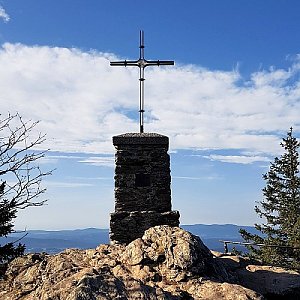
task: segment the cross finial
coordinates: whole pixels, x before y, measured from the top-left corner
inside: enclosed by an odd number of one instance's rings
[[[128,61],[126,60],[122,61],[110,62],[111,67],[112,66],[135,66],[139,67],[140,76],[139,79],[140,84],[139,85],[139,97],[140,107],[139,111],[140,117],[140,133],[144,133],[144,111],[145,113],[144,106],[144,80],[145,82],[144,73],[144,69],[148,66],[152,66],[157,65],[155,66],[166,65],[174,65],[174,61],[156,60],[157,61],[147,60],[144,57],[144,33],[141,29],[140,34],[140,56],[138,60],[134,61]]]

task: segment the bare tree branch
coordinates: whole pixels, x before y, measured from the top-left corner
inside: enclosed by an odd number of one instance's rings
[[[47,151],[40,151],[36,149],[45,141],[45,134],[35,133],[36,127],[39,122],[28,121],[24,121],[18,113],[14,115],[8,114],[8,116],[0,120],[0,170],[1,182],[6,181],[6,188],[1,196],[14,202],[17,209],[23,209],[30,206],[41,206],[48,200],[37,200],[38,197],[45,193],[46,189],[41,186],[42,179],[46,176],[50,175],[52,171],[42,172],[37,162],[43,158]]]

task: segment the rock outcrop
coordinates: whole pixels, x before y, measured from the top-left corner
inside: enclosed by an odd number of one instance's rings
[[[16,259],[9,265],[4,279],[0,281],[0,299],[7,300],[66,300],[133,299],[228,299],[264,299],[262,294],[290,297],[300,291],[300,278],[299,273],[253,265],[250,260],[213,253],[205,246],[199,238],[177,227],[171,227],[164,225],[150,228],[144,233],[143,237],[135,240],[127,245],[101,245],[95,249],[86,250],[68,249],[56,255],[38,254],[29,254]],[[299,299],[297,298],[281,298],[285,299]]]
[[[225,268],[230,282],[235,282],[256,292],[263,295],[268,299],[274,299],[295,300],[300,299],[300,275],[298,272],[284,269],[280,267],[267,266],[259,265],[257,261],[254,261],[246,257],[232,256],[212,251],[215,257]]]

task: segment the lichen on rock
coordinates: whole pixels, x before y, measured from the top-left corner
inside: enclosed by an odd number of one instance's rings
[[[132,242],[127,246],[121,257],[122,263],[135,273],[136,268],[131,268],[137,265],[142,269],[152,269],[157,277],[159,277],[166,281],[175,282],[183,281],[196,276],[209,276],[218,279],[222,279],[221,264],[217,268],[210,250],[202,243],[200,238],[192,234],[177,227],[172,227],[164,225],[151,228],[144,233],[143,237]]]
[[[247,265],[247,260],[240,260],[235,257],[215,257],[199,238],[180,228],[163,225],[153,227],[147,230],[141,238],[135,240],[127,245],[101,245],[95,249],[84,250],[68,249],[56,255],[40,254],[30,254],[17,258],[9,265],[4,279],[0,281],[0,300],[59,300],[146,299],[173,299],[226,299],[263,299],[260,290],[251,285],[259,283],[260,266]],[[296,294],[300,289],[299,273],[295,272],[292,274],[285,270],[277,270],[277,280],[281,279],[279,272],[285,276],[281,283],[279,293],[285,292],[285,296]],[[293,290],[288,292],[288,283],[292,283]],[[231,258],[234,264],[227,263]],[[246,277],[243,270],[247,270]],[[271,268],[266,271],[271,272]],[[251,274],[256,274],[252,278]],[[293,281],[288,281],[291,277]]]

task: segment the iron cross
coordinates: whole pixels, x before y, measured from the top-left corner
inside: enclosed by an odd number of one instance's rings
[[[172,65],[174,65],[174,61],[156,60],[157,61],[150,60],[146,60],[144,57],[144,32],[140,30],[140,56],[138,60],[132,61],[127,61],[129,60],[110,62],[111,67],[112,66],[135,66],[139,67],[139,71],[140,75],[139,80],[140,84],[139,85],[139,97],[140,107],[139,111],[140,119],[140,133],[144,133],[144,111],[145,113],[144,106],[144,80],[145,82],[144,73],[144,69],[148,66]]]

